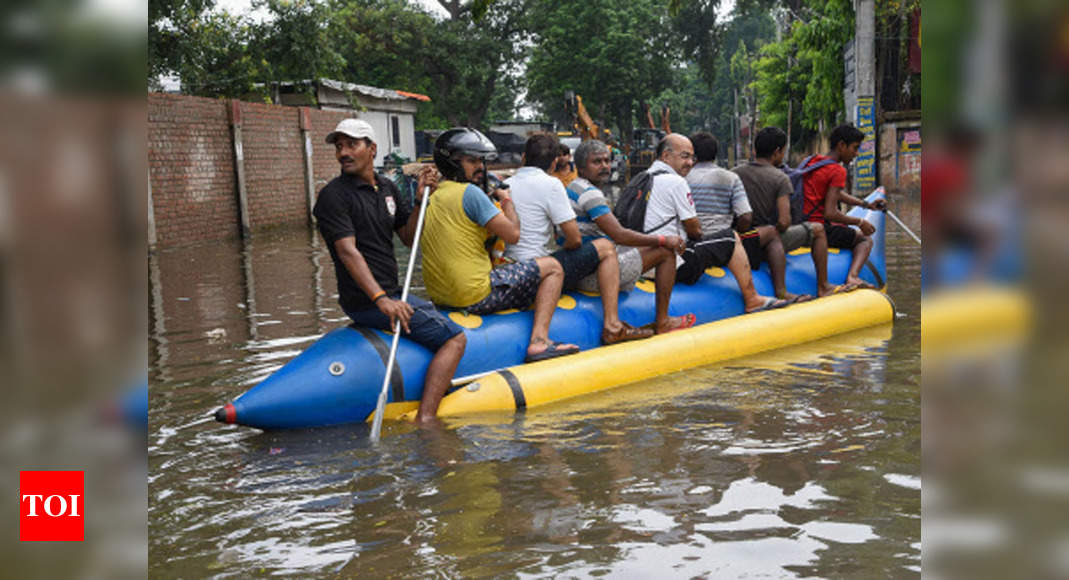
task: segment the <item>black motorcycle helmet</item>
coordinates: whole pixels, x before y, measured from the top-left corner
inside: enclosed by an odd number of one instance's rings
[[[468,181],[457,158],[462,154],[470,155],[486,161],[493,161],[497,156],[496,148],[490,140],[483,134],[475,129],[461,127],[448,130],[441,134],[435,142],[433,154],[435,164],[439,171],[446,179],[461,182]],[[483,189],[486,190],[486,183],[482,183]]]

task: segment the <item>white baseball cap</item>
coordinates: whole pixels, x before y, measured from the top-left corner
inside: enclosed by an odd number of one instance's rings
[[[367,122],[360,119],[349,118],[341,121],[332,132],[326,136],[326,142],[333,144],[339,135],[343,134],[356,139],[366,138],[370,139],[372,143],[376,143],[376,139],[374,131],[371,125]]]

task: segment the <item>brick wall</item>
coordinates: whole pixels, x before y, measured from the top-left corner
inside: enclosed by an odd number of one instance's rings
[[[239,234],[240,225],[235,188],[233,152],[226,102],[221,100],[162,94],[148,94],[148,162],[158,246],[172,246],[235,236]]]
[[[152,93],[148,95],[148,127],[149,170],[158,247],[170,247],[239,236],[241,227],[229,102],[225,100]],[[300,109],[296,107],[239,102],[249,225],[253,231],[274,226],[307,224],[308,205],[304,175],[304,154],[300,124]],[[325,142],[325,137],[343,119],[354,115],[349,112],[309,109],[309,135],[313,150],[314,189],[316,193],[340,172],[333,147]]]
[[[312,109],[310,113],[310,134],[313,150],[314,187],[317,194],[322,187],[340,174],[340,166],[335,156],[334,148],[325,142],[326,135],[333,130],[342,119],[352,116],[350,113]]]
[[[246,185],[250,227],[254,230],[277,225],[307,223],[307,204],[304,181],[303,147],[299,123],[299,109],[295,107],[268,105],[241,102]]]

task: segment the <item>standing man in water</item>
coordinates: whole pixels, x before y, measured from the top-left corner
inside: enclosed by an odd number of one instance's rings
[[[391,180],[376,173],[374,168],[377,146],[373,129],[365,120],[345,119],[326,138],[327,143],[334,144],[342,173],[321,189],[313,211],[321,234],[326,242],[335,267],[340,306],[357,325],[388,331],[399,321],[405,336],[434,352],[427,372],[416,422],[426,423],[432,420],[465,350],[466,338],[460,327],[437,311],[431,303],[409,294],[407,302],[402,302],[392,238],[395,231],[405,245],[411,246],[419,217],[422,196],[426,187],[437,187],[437,176],[433,167],[426,166],[419,176],[415,211]]]

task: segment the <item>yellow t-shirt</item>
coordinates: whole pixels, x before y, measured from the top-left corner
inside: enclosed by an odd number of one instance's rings
[[[423,276],[427,291],[432,301],[436,304],[458,308],[467,307],[480,301],[489,295],[491,289],[489,279],[491,268],[490,258],[485,245],[487,230],[469,217],[464,209],[464,192],[471,184],[444,180],[429,199],[421,242]],[[478,195],[485,196],[480,190]]]

